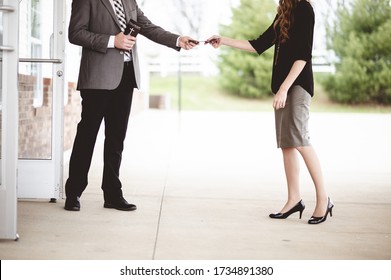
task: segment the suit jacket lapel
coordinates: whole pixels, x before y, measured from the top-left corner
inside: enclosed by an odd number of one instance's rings
[[[100,0],[106,8],[119,28],[121,28],[120,23],[119,25],[118,19],[109,0]]]

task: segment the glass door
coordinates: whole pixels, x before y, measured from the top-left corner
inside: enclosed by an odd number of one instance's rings
[[[63,139],[64,72],[65,26],[65,0],[21,0],[19,6],[20,11],[19,32],[19,61],[18,74],[19,96],[19,117],[18,130],[19,134],[18,149],[18,198],[36,199],[59,199],[62,185]]]
[[[0,239],[17,239],[17,149],[18,135],[17,130],[18,120],[17,69],[18,53],[17,49],[18,39],[18,0],[0,0],[0,144],[1,148],[0,157]]]

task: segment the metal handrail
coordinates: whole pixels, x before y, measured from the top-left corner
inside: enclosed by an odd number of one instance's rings
[[[64,61],[61,59],[49,59],[31,58],[21,58],[20,57],[19,62],[27,63],[47,63],[60,64]],[[4,61],[3,60],[3,58],[0,58],[0,62]],[[0,49],[1,51],[1,46]]]
[[[39,63],[49,63],[60,64],[64,61],[61,59],[50,59],[32,58],[19,58],[19,62]]]
[[[10,12],[14,12],[15,10],[15,8],[11,6],[5,5],[1,6],[0,7],[0,11]]]
[[[0,46],[0,51],[14,51],[14,48],[11,46]]]

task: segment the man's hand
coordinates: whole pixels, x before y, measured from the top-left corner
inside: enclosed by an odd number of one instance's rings
[[[181,49],[189,50],[197,46],[200,43],[196,40],[191,38],[192,37],[186,36],[180,36],[179,39],[179,47],[183,48]]]
[[[129,51],[132,50],[132,49],[136,42],[136,37],[131,36],[129,35],[125,35],[121,32],[115,36],[114,44],[115,48]]]

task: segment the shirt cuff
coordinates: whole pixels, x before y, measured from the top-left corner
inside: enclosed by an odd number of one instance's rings
[[[180,42],[180,37],[181,37],[180,35],[177,39],[176,44],[177,47],[180,47],[179,40]]]
[[[115,37],[116,36],[110,36],[110,37],[107,48],[115,48],[115,43],[114,45]]]

